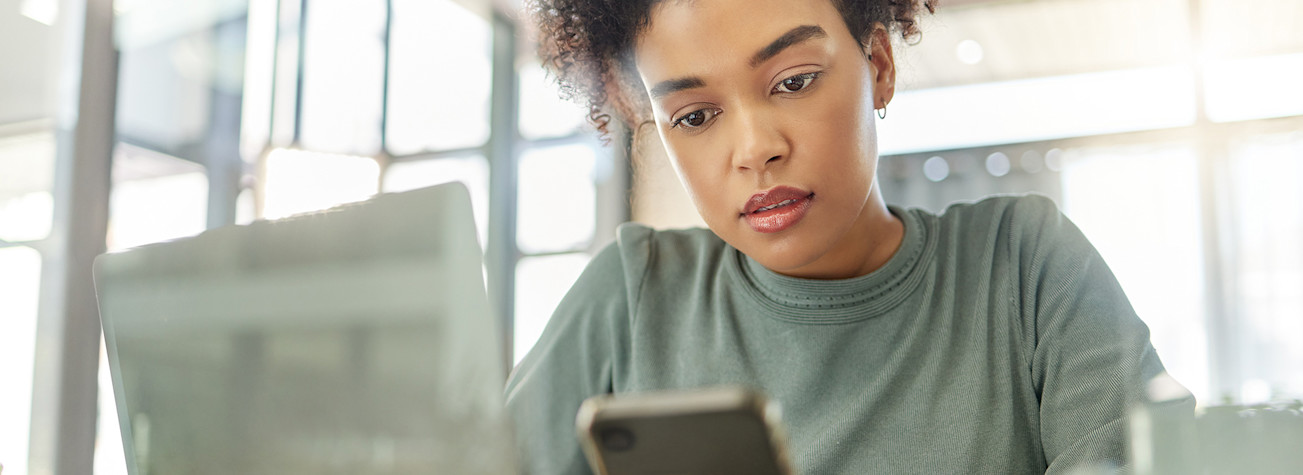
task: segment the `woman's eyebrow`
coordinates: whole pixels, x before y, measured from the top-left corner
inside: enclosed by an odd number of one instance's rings
[[[791,29],[754,54],[748,64],[753,69],[790,47],[810,39],[827,37],[825,30],[816,25],[803,25]],[[704,80],[699,77],[693,76],[662,81],[649,89],[649,94],[653,100],[675,92],[705,86]]]
[[[706,85],[700,77],[689,77],[673,79],[660,82],[650,89],[649,93],[653,100],[664,96],[678,91],[700,87]]]
[[[815,38],[823,38],[827,36],[826,32],[820,27],[816,25],[801,25],[790,30],[753,55],[749,63],[750,67],[755,68],[790,47],[799,43]]]

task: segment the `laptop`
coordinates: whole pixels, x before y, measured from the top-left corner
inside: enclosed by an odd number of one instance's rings
[[[468,193],[459,183],[376,197],[318,213],[211,230],[194,237],[102,255],[95,261],[95,282],[129,474],[515,474],[514,448],[501,395],[505,377],[502,344],[485,295],[481,260]]]

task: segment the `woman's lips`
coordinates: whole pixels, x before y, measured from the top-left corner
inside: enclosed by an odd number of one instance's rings
[[[797,223],[802,219],[812,203],[813,193],[808,191],[786,186],[780,186],[752,196],[747,202],[741,215],[754,231],[762,233],[776,233],[789,228]]]

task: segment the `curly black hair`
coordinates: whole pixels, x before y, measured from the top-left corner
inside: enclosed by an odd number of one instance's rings
[[[576,102],[589,108],[588,121],[605,137],[612,117],[605,110],[607,105],[630,129],[649,121],[647,113],[650,109],[633,62],[632,47],[637,36],[649,26],[651,8],[663,0],[528,0],[527,10],[538,29],[538,52],[546,67],[557,80],[562,98]],[[924,9],[934,13],[936,0],[829,0],[834,2],[849,30],[866,45],[876,24],[882,24],[898,32],[905,41],[914,42],[920,35],[915,17]]]

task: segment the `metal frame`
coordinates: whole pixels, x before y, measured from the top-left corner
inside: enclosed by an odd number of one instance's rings
[[[514,333],[515,268],[519,258],[516,228],[517,216],[518,152],[516,148],[518,138],[517,127],[519,103],[515,66],[516,50],[515,26],[508,17],[494,10],[491,20],[492,42],[492,81],[490,105],[490,135],[487,147],[490,174],[488,240],[485,251],[485,261],[488,274],[488,295],[499,322],[504,354],[505,370],[510,370]]]
[[[96,434],[99,359],[101,331],[91,277],[91,261],[105,249],[116,99],[117,57],[113,34],[113,0],[69,0],[61,3],[65,42],[63,76],[73,79],[74,89],[62,91],[57,112],[53,226],[50,237],[43,243],[29,449],[29,474],[91,474]]]

